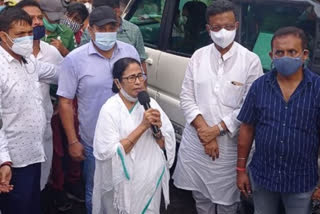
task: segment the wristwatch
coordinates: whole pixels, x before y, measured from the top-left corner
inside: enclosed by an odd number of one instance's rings
[[[220,133],[219,136],[223,136],[228,133],[227,132],[227,131],[223,129],[222,125],[220,124],[222,123],[218,123],[217,125],[219,129]]]

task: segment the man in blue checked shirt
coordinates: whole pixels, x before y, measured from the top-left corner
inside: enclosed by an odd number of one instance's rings
[[[320,77],[303,66],[308,57],[307,40],[303,31],[295,27],[286,27],[278,30],[274,35],[271,43],[272,49],[270,56],[273,60],[274,69],[257,80],[253,83],[238,117],[241,122],[238,150],[237,173],[237,185],[240,191],[246,195],[252,193],[255,209],[255,214],[266,214],[277,213],[278,204],[282,202],[288,214],[311,214],[311,198],[318,182],[317,163],[319,146],[320,116]],[[252,160],[247,170],[246,163],[254,139],[255,141],[255,150]]]

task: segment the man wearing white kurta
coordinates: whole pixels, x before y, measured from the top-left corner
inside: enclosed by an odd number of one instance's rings
[[[204,214],[226,213],[231,214],[236,213],[241,193],[236,189],[237,136],[239,124],[236,118],[246,95],[252,83],[263,73],[261,63],[257,55],[249,51],[234,40],[239,23],[235,19],[234,6],[227,0],[217,0],[207,8],[206,16],[208,24],[207,29],[214,43],[200,49],[194,53],[186,71],[181,94],[181,107],[184,112],[187,123],[183,134],[179,152],[177,165],[173,177],[175,186],[182,189],[191,190],[196,203],[198,214]]]

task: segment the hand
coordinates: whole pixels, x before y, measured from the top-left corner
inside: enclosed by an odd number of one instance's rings
[[[251,193],[251,188],[249,178],[247,173],[245,172],[237,172],[237,186],[241,193],[243,193],[247,198]]]
[[[319,188],[315,188],[317,189],[313,192],[312,196],[312,200],[320,200],[320,189]]]
[[[66,56],[69,52],[63,44],[61,40],[56,39],[52,39],[50,44],[57,48],[59,52],[60,52],[62,56]]]
[[[81,161],[85,159],[84,151],[84,147],[83,146],[80,142],[76,142],[76,143],[69,144],[68,147],[69,145],[68,151],[69,149],[69,154],[73,160],[77,161]]]
[[[10,166],[5,165],[0,168],[0,193],[6,193],[10,192],[13,188],[13,187],[10,183],[12,175],[11,168]]]
[[[219,147],[217,143],[216,139],[213,140],[209,143],[205,145],[204,144],[205,152],[205,153],[211,157],[212,157],[213,162],[216,158],[219,158]]]
[[[151,127],[151,125],[158,126],[156,127],[161,128],[162,124],[161,120],[160,113],[157,109],[153,109],[151,108],[144,112],[143,122],[142,120],[142,125],[146,127],[147,129]]]
[[[197,132],[201,142],[204,144],[208,144],[209,143],[219,135],[220,133],[218,126],[214,125],[216,126],[211,127],[207,126],[208,127],[204,127],[197,129]]]

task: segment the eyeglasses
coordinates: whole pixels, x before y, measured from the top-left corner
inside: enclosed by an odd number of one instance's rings
[[[136,82],[136,78],[137,79],[142,82],[143,82],[145,81],[147,77],[146,78],[146,74],[142,73],[140,73],[136,75],[131,75],[127,77],[122,77],[122,79],[126,79],[129,83],[133,83]]]
[[[230,25],[220,26],[214,25],[216,26],[207,25],[211,31],[217,32],[219,31],[223,28],[229,31],[231,31],[235,29],[236,25],[234,24]]]

